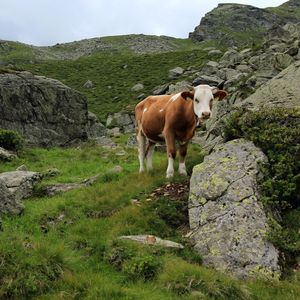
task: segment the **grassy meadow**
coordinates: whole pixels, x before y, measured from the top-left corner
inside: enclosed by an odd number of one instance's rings
[[[0,165],[0,172],[14,170],[23,163],[31,170],[43,172],[50,168],[56,168],[61,172],[56,177],[45,179],[36,190],[35,197],[24,201],[25,209],[21,216],[3,217],[0,235],[0,299],[281,299],[299,299],[300,292],[299,281],[299,274],[293,274],[285,281],[264,282],[264,280],[246,282],[235,280],[226,275],[206,268],[201,265],[201,257],[193,251],[191,246],[184,236],[187,231],[187,195],[174,201],[165,196],[149,200],[149,196],[157,188],[169,183],[165,178],[166,160],[165,153],[156,152],[154,156],[154,171],[139,175],[136,149],[126,148],[124,138],[116,139],[117,149],[109,149],[89,143],[74,148],[64,149],[57,148],[51,149],[25,148],[17,160]],[[119,235],[152,234],[184,244],[185,250],[169,250],[158,247],[144,246],[132,242],[119,240]],[[97,182],[92,185],[52,197],[41,195],[42,186],[55,183],[77,182],[100,173]],[[203,154],[199,146],[191,144],[187,165],[190,173],[192,166],[202,161]],[[186,182],[186,178],[178,176],[172,180],[172,184]],[[113,166],[121,166],[124,170],[120,173],[111,172]],[[134,204],[133,199],[138,200],[138,205]],[[117,155],[123,151],[123,155]]]

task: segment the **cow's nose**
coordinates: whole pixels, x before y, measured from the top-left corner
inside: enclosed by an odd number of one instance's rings
[[[204,119],[208,119],[209,118],[211,113],[209,112],[202,112],[202,118]]]

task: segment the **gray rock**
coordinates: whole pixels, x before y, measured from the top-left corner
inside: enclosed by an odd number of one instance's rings
[[[212,49],[214,50],[210,50],[208,53],[208,56],[215,56],[223,54],[222,53],[222,51],[216,49]]]
[[[169,87],[169,84],[165,84],[155,87],[152,93],[154,95],[161,95],[166,93]]]
[[[212,68],[218,68],[219,67],[219,63],[214,61],[209,61],[206,65],[207,67]]]
[[[144,85],[140,83],[136,84],[130,89],[135,92],[140,91],[144,89]]]
[[[230,50],[226,51],[220,60],[220,64],[226,67],[235,65],[236,64],[241,62],[243,57],[241,55],[239,52],[233,49],[228,49]]]
[[[225,272],[229,272],[240,278],[261,276],[271,278],[280,276],[278,260],[279,254],[273,245],[266,240],[268,229],[267,217],[259,200],[260,196],[257,185],[257,179],[261,176],[258,164],[266,162],[266,158],[260,149],[256,148],[253,143],[243,140],[236,140],[216,147],[214,152],[205,158],[203,163],[194,167],[190,183],[189,212],[190,227],[192,231],[190,235],[195,244],[195,249],[202,255],[204,264]]]
[[[272,106],[293,107],[300,107],[300,97],[299,99],[300,91],[300,61],[294,63],[280,73],[261,87],[253,94],[244,101],[242,105],[249,107],[259,108],[262,105]]]
[[[33,189],[36,184],[40,182],[42,178],[41,174],[37,172],[23,171],[10,171],[12,172],[8,172],[0,173],[0,180],[2,180],[5,184],[9,191],[14,197],[18,201],[22,199],[30,197],[32,194]]]
[[[117,137],[121,135],[121,129],[118,127],[113,127],[115,128],[108,129],[107,132],[108,136],[113,137]]]
[[[223,84],[224,82],[225,81],[216,76],[210,76],[202,75],[198,77],[193,81],[193,86],[196,86],[200,84],[207,84],[211,86],[218,86]]]
[[[236,68],[236,70],[242,73],[252,73],[253,71],[251,67],[247,65],[241,64],[242,65],[238,65]]]
[[[167,94],[175,94],[181,92],[185,90],[191,90],[192,86],[190,82],[185,81],[181,81],[174,84],[170,84],[168,89]]]
[[[118,113],[110,114],[107,119],[106,123],[106,127],[111,128],[115,127],[119,127],[121,128],[128,125],[133,125],[134,123],[134,116],[130,114],[121,112]]]
[[[176,67],[176,68],[169,70],[169,77],[174,78],[179,76],[183,74],[184,73],[184,69],[180,67]]]
[[[0,147],[0,161],[12,161],[12,160],[17,158],[17,156],[13,153],[9,151],[4,149],[5,148]]]
[[[95,141],[98,145],[103,146],[110,148],[112,148],[116,147],[116,145],[112,140],[110,137],[106,136],[102,136],[102,137],[95,138]]]
[[[43,190],[45,194],[46,195],[52,197],[50,196],[54,196],[58,194],[64,193],[71,190],[77,189],[88,186],[93,184],[99,179],[100,175],[100,174],[91,177],[84,180],[79,183],[66,183],[56,184],[45,186]]]
[[[10,192],[5,183],[1,178],[0,181],[0,213],[12,215],[17,215],[21,213],[22,212],[24,208],[19,199],[13,196],[14,195]]]
[[[107,131],[106,127],[101,123],[99,121],[96,115],[93,113],[89,111],[88,114],[88,123],[86,128],[87,134],[89,139],[93,139],[106,135]]]
[[[9,129],[17,131],[22,134],[27,142],[34,145],[43,146],[59,146],[68,145],[79,140],[85,140],[87,137],[86,127],[88,120],[88,116],[87,103],[85,97],[78,92],[66,86],[59,81],[41,76],[35,76],[28,72],[0,73],[0,127],[4,129]]]
[[[280,71],[286,68],[292,64],[294,60],[289,54],[280,53],[276,53],[274,56],[274,65],[275,69],[280,70]]]
[[[90,89],[88,88],[93,88],[94,86],[93,82],[91,80],[87,80],[83,86],[85,88]]]

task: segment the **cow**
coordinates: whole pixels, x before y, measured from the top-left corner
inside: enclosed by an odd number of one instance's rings
[[[152,157],[154,149],[156,143],[165,141],[167,147],[168,165],[166,173],[167,178],[173,177],[174,173],[174,162],[176,155],[176,148],[175,141],[179,142],[179,174],[183,175],[187,175],[185,161],[188,144],[191,139],[194,135],[196,127],[205,120],[209,118],[211,114],[213,99],[217,98],[221,101],[227,94],[227,92],[216,87],[212,87],[208,85],[198,85],[191,91],[185,91],[172,95],[166,95],[150,96],[145,99],[136,105],[135,110],[136,125],[139,159],[140,166],[139,171],[140,173],[144,171],[144,161],[146,157],[148,171],[152,169]]]

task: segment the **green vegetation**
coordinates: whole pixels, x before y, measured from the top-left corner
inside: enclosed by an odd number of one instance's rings
[[[80,91],[87,97],[89,105],[89,109],[96,114],[102,121],[106,120],[107,113],[122,111],[121,110],[133,111],[133,107],[138,101],[137,97],[142,93],[145,95],[151,94],[154,87],[170,81],[168,71],[177,66],[185,68],[192,66],[195,68],[199,67],[205,62],[206,52],[199,50],[153,54],[136,55],[111,52],[104,52],[98,53],[89,57],[83,57],[75,61],[62,61],[58,63],[55,61],[50,61],[42,63],[20,66],[20,67],[36,74],[42,75],[60,80],[65,84]],[[137,83],[141,83],[145,86],[144,90],[137,92],[130,90]],[[94,88],[88,89],[82,87],[87,80],[91,80],[94,84]]]
[[[24,214],[16,217],[2,216],[3,230],[0,234],[0,298],[25,299],[33,298],[40,299],[204,299],[282,299],[282,295],[296,300],[300,293],[299,284],[299,277],[291,276],[294,283],[288,282],[238,281],[214,271],[201,266],[201,259],[183,237],[181,222],[187,224],[186,196],[172,200],[160,196],[152,201],[146,201],[153,190],[165,183],[165,169],[167,161],[164,153],[154,153],[154,172],[137,175],[138,163],[136,151],[125,147],[126,154],[122,157],[114,154],[125,146],[120,138],[119,149],[107,149],[88,143],[76,148],[64,149],[23,149],[18,160],[0,165],[0,172],[12,170],[24,163],[30,170],[44,171],[51,167],[60,169],[59,176],[46,179],[42,185],[69,182],[77,182],[97,174],[102,174],[94,185],[49,198],[44,196],[26,200]],[[145,246],[117,239],[122,235],[133,235],[136,234],[151,234],[185,244],[185,250],[171,250],[153,246]],[[203,157],[199,146],[191,144],[188,166],[189,172],[194,164],[201,162]],[[119,164],[124,170],[116,176],[111,176],[111,168]],[[187,180],[179,176],[172,180],[174,184]],[[130,199],[138,199],[141,205],[135,205]]]
[[[8,150],[17,151],[21,150],[23,146],[23,140],[19,133],[16,132],[11,130],[6,130],[0,129],[0,147],[1,147]]]
[[[282,260],[283,267],[293,266],[300,255],[300,238],[299,234],[300,226],[300,196],[299,192],[300,188],[300,117],[299,110],[294,109],[276,108],[268,108],[255,111],[245,111],[243,108],[235,112],[229,117],[225,131],[225,135],[227,140],[243,137],[254,142],[254,144],[261,148],[268,158],[269,164],[261,167],[264,175],[260,183],[262,194],[262,200],[265,205],[271,206],[273,210],[281,213],[281,218],[277,221],[270,216],[270,227],[269,240],[279,249],[285,253],[285,257]]]

